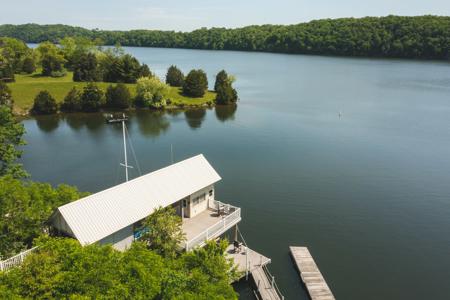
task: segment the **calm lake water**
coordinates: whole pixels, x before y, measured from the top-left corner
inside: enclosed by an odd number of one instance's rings
[[[450,64],[442,62],[426,62],[340,58],[254,53],[167,49],[125,48],[162,77],[170,64],[176,64],[185,72],[193,68],[202,68],[208,73],[211,87],[214,76],[222,67],[237,77],[236,87],[240,96],[238,107],[170,113],[142,111],[131,114],[129,132],[142,173],[150,172],[170,163],[170,148],[172,144],[176,162],[202,152],[224,179],[217,185],[217,198],[243,208],[243,218],[240,227],[249,246],[272,259],[271,270],[287,299],[307,299],[288,252],[288,245],[303,245],[309,248],[337,299],[450,299]],[[118,164],[122,159],[122,138],[120,126],[106,125],[100,114],[58,116],[25,120],[27,145],[23,159],[25,167],[35,180],[76,185],[83,190],[95,192],[123,181],[124,175]],[[241,283],[237,287],[243,299],[251,299],[251,290]],[[136,168],[131,171],[134,177],[138,174]]]

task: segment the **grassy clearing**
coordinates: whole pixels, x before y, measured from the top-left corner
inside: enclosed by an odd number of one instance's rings
[[[55,78],[42,76],[37,73],[29,75],[15,75],[16,81],[13,83],[9,84],[15,103],[15,111],[22,114],[28,112],[33,105],[34,98],[41,90],[48,90],[57,102],[62,102],[64,98],[72,87],[76,87],[81,89],[87,84],[82,82],[73,82],[72,77],[72,72],[68,72],[65,77]],[[215,93],[210,91],[206,92],[203,98],[192,98],[181,95],[181,88],[170,87],[166,96],[170,99],[174,105],[182,105],[186,106],[193,105],[201,105],[214,100],[215,98]],[[98,82],[97,85],[105,91],[110,83]],[[135,84],[127,84],[131,94],[135,96]]]

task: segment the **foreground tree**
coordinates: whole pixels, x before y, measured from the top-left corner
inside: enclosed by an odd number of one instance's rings
[[[173,65],[169,67],[169,68],[166,75],[166,83],[170,85],[171,86],[178,87],[182,87],[184,83],[184,75],[180,69],[179,69],[174,65]]]
[[[88,112],[94,112],[99,111],[101,107],[105,104],[105,100],[103,91],[95,84],[93,83],[89,83],[88,85],[84,87],[83,92],[81,98],[81,106],[83,111]]]
[[[188,96],[193,97],[203,97],[208,87],[208,83],[206,73],[202,70],[198,69],[200,70],[191,70],[187,76],[186,75],[185,81],[183,87],[183,93]]]
[[[32,112],[36,114],[53,114],[57,112],[58,107],[56,101],[51,95],[48,91],[44,90],[44,91],[39,92],[39,94],[35,97]]]
[[[179,299],[190,299],[233,300],[238,298],[230,283],[234,278],[230,263],[223,254],[224,244],[209,243],[206,247],[180,256],[172,259],[164,258],[153,251],[147,249],[146,244],[139,242],[134,242],[130,249],[123,252],[117,251],[110,246],[103,246],[96,244],[82,247],[75,239],[49,238],[39,238],[36,243],[39,247],[35,252],[27,257],[21,267],[0,274],[0,295],[7,299],[158,299],[162,300]]]
[[[18,148],[25,144],[23,137],[25,130],[22,124],[15,119],[9,106],[5,105],[0,105],[0,176],[10,175],[16,178],[20,178],[26,176],[26,172],[22,169],[22,165],[17,163],[17,159],[21,157],[23,151]],[[0,212],[1,217],[5,215]]]
[[[7,84],[2,81],[0,81],[0,105],[5,105],[11,108],[12,108],[13,104],[13,99],[11,93],[11,91]]]
[[[81,97],[81,93],[77,88],[73,87],[68,93],[65,97],[62,104],[61,105],[61,110],[65,112],[74,112],[81,111],[82,109]]]
[[[13,255],[32,246],[33,240],[42,235],[47,231],[47,223],[48,219],[57,207],[77,199],[85,194],[80,193],[76,188],[65,185],[61,185],[56,188],[52,188],[49,184],[38,183],[34,182],[15,179],[11,176],[2,176],[0,179],[0,212],[2,216],[0,219],[0,256],[4,257],[8,257]]]
[[[180,245],[185,239],[185,235],[182,230],[182,220],[180,216],[176,215],[175,209],[169,206],[164,208],[161,207],[157,209],[148,217],[147,217],[143,223],[143,231],[144,233],[141,239],[143,241],[147,244],[148,248],[153,250],[165,257],[175,257]]]
[[[122,83],[120,83],[115,86],[111,85],[107,88],[106,95],[106,107],[116,109],[125,109],[129,108],[131,101],[131,96],[129,91],[126,85]]]

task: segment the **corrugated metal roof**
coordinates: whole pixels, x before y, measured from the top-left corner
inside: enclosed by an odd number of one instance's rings
[[[76,238],[84,245],[96,242],[107,236],[148,216],[159,206],[165,207],[174,203],[209,185],[213,184],[221,179],[217,173],[202,154],[196,156],[134,179],[57,208],[72,230]]]

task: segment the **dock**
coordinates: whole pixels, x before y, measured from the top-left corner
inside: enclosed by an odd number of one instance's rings
[[[248,277],[250,276],[253,281],[256,288],[256,294],[259,295],[257,299],[268,300],[280,300],[284,299],[275,283],[275,278],[270,273],[267,268],[267,266],[271,261],[270,259],[255,251],[247,247],[243,247],[241,251],[235,253],[233,245],[230,245],[227,249],[226,253],[227,257],[233,259],[238,271],[242,273],[242,277]]]
[[[309,251],[307,247],[298,247],[290,246],[290,251],[293,258],[300,274],[300,276],[307,289],[311,299],[314,300],[335,300],[335,298],[323,277],[321,273]]]

